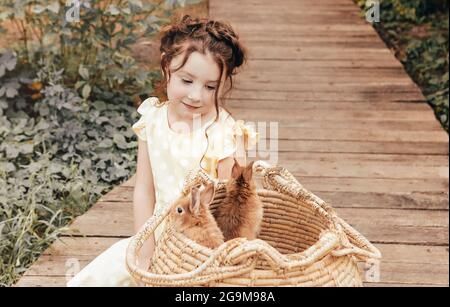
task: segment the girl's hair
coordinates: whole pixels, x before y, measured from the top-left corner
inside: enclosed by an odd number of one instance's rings
[[[160,51],[162,55],[161,62],[161,67],[164,79],[157,86],[157,92],[159,95],[164,94],[162,90],[167,88],[167,81],[171,76],[171,72],[169,67],[172,59],[182,54],[185,54],[181,65],[173,70],[175,72],[182,68],[187,61],[191,53],[198,51],[204,55],[208,51],[218,65],[220,70],[220,81],[225,80],[230,80],[230,86],[223,96],[229,92],[233,86],[233,76],[237,73],[237,69],[247,62],[247,53],[246,49],[239,40],[239,36],[234,31],[229,23],[213,20],[206,18],[193,18],[189,15],[184,15],[181,19],[177,18],[170,24],[163,27],[160,32]],[[221,81],[215,91],[216,120],[218,119],[219,113],[219,99],[223,98],[218,96],[219,90],[221,85]],[[205,132],[207,139],[209,135]],[[200,168],[201,164],[202,158],[200,162]]]
[[[177,71],[183,67],[187,61],[191,53],[196,51],[204,54],[208,51],[218,65],[220,70],[220,81],[225,75],[225,81],[230,80],[230,87],[223,95],[227,94],[233,87],[233,76],[237,73],[237,69],[247,61],[247,52],[245,48],[239,40],[239,37],[228,23],[221,21],[217,21],[205,18],[193,18],[189,15],[185,15],[180,19],[176,19],[170,24],[163,27],[160,32],[161,40],[160,51],[162,55],[161,64],[160,63],[164,78],[158,85],[158,94],[162,94],[161,90],[167,88],[167,80],[172,75],[169,66],[173,58],[184,53],[183,61],[180,66],[172,71]],[[218,97],[219,87],[215,90],[215,104],[218,113],[219,101],[223,97]]]

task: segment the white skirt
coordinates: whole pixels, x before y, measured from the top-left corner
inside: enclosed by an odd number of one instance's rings
[[[97,257],[72,278],[67,284],[68,287],[129,287],[138,286],[137,284],[129,273],[126,268],[126,250],[131,238],[124,239],[117,242]]]
[[[129,273],[126,267],[126,251],[132,237],[118,241],[97,257],[72,278],[67,284],[67,287],[134,287],[139,286]],[[166,222],[164,219],[159,226],[154,230],[155,240],[158,240],[162,233],[165,227]]]

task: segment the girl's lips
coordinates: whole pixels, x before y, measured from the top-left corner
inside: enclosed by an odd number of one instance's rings
[[[199,108],[200,107],[194,107],[187,104],[183,102],[182,103],[187,109],[191,110],[195,110]]]

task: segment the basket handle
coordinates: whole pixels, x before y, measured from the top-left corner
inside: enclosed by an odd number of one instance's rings
[[[265,189],[273,190],[290,196],[297,199],[302,199],[302,201],[310,205],[325,216],[329,217],[335,215],[334,209],[324,201],[303,187],[297,179],[286,169],[280,166],[271,167],[267,162],[259,160],[261,161],[255,161],[253,168],[254,172],[262,176],[263,178],[263,185]],[[329,225],[332,227],[336,227],[336,225]]]
[[[359,259],[365,261],[372,259],[381,259],[382,256],[379,250],[363,236],[356,230],[340,217],[335,216],[335,218],[342,228],[343,234],[345,235],[344,244],[344,248],[339,250],[333,251],[333,255],[338,257],[348,255],[353,255]]]
[[[265,188],[274,189],[279,192],[287,194],[295,198],[300,198],[314,207],[319,210],[323,209],[322,213],[326,215],[331,219],[332,223],[330,224],[337,233],[341,234],[340,237],[343,248],[332,252],[336,256],[354,255],[360,259],[366,261],[369,259],[381,259],[381,252],[357,231],[337,215],[334,209],[324,201],[304,188],[290,172],[282,167],[272,167],[267,163],[263,161],[256,161],[254,165],[254,171],[262,175],[264,179],[263,182]]]
[[[247,259],[255,259],[261,257],[265,259],[274,271],[284,270],[288,270],[299,267],[307,266],[312,264],[325,256],[335,249],[341,247],[341,242],[338,236],[334,232],[328,231],[322,234],[317,244],[311,246],[300,254],[287,256],[282,254],[272,246],[265,241],[260,239],[257,239],[245,242],[230,252],[226,259],[227,263],[241,263]]]

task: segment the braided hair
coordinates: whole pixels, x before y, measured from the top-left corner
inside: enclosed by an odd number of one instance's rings
[[[247,60],[247,51],[240,41],[238,36],[227,22],[213,20],[206,18],[193,18],[189,15],[184,15],[181,19],[163,27],[160,32],[160,51],[162,55],[161,62],[161,67],[164,77],[162,81],[158,86],[160,92],[167,87],[167,81],[171,74],[169,66],[173,58],[181,54],[185,54],[180,66],[172,71],[176,71],[182,68],[187,61],[191,53],[196,51],[205,54],[207,50],[219,66],[220,70],[220,80],[225,79],[230,81],[230,86],[224,95],[231,91],[233,84],[233,77],[237,72],[237,68],[241,67]],[[215,92],[215,100],[216,110],[218,113],[219,99],[218,95],[219,88]]]

